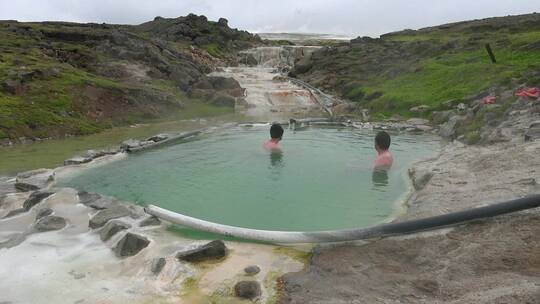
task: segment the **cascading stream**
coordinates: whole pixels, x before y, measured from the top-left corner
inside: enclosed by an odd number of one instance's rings
[[[236,104],[235,110],[248,116],[263,121],[279,120],[302,116],[322,115],[323,111],[317,100],[309,90],[288,81],[282,77],[282,72],[290,69],[296,61],[308,56],[319,47],[307,46],[279,46],[275,47],[260,47],[244,51],[240,55],[240,67],[228,67],[219,72],[210,74],[215,76],[232,77],[236,79],[242,87],[246,89],[244,101]]]

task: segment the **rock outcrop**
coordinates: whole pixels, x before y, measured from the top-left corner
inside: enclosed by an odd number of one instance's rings
[[[197,248],[190,250],[180,252],[176,254],[176,258],[180,260],[191,262],[199,262],[208,260],[219,259],[225,257],[226,253],[226,247],[223,241],[219,240],[216,240],[211,242]]]
[[[89,221],[89,227],[93,229],[99,228],[105,225],[109,221],[113,219],[129,216],[133,216],[133,211],[126,206],[122,205],[116,205],[109,208],[98,211]]]
[[[134,256],[149,245],[150,241],[146,238],[137,234],[132,233],[128,232],[124,236],[116,245],[113,250],[117,257],[125,257]]]
[[[118,220],[112,220],[108,222],[104,225],[104,226],[100,231],[100,238],[103,242],[107,241],[113,236],[119,232],[123,230],[131,228],[131,225],[125,223]]]

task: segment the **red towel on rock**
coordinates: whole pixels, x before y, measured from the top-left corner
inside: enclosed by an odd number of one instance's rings
[[[540,95],[540,89],[536,87],[531,87],[533,88],[527,88],[520,90],[516,93],[516,96],[525,97],[538,98]]]
[[[496,101],[496,97],[494,96],[488,96],[484,98],[483,98],[481,102],[484,105],[490,104],[494,104]]]

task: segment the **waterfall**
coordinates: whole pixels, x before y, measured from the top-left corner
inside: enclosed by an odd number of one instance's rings
[[[306,56],[310,56],[315,51],[321,47],[315,46],[273,46],[271,47],[259,47],[247,50],[240,53],[240,63],[249,66],[272,67],[293,67],[296,61],[301,59]]]

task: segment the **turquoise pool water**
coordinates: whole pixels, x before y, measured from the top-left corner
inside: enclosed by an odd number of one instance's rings
[[[306,231],[365,227],[382,222],[395,212],[397,203],[409,191],[406,170],[412,162],[435,155],[439,145],[435,138],[423,135],[393,134],[391,150],[395,159],[394,167],[386,174],[373,172],[372,167],[375,156],[373,145],[374,131],[358,130],[347,128],[308,128],[296,131],[286,130],[281,144],[283,153],[270,153],[262,148],[262,144],[268,137],[268,126],[249,127],[238,127],[205,135],[201,137],[142,153],[130,155],[125,159],[83,171],[60,184],[91,192],[97,192],[143,205],[154,204],[187,215],[224,224],[251,228],[289,231],[296,230]]]

